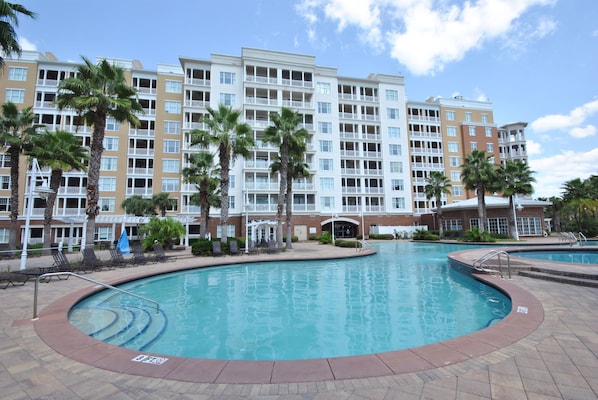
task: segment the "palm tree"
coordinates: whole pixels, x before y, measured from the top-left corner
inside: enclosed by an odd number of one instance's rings
[[[165,192],[161,192],[161,193],[153,195],[151,200],[154,207],[159,209],[161,217],[165,217],[167,209],[172,205],[172,202],[169,197],[169,194]]]
[[[76,76],[61,81],[56,101],[58,109],[73,109],[84,118],[85,123],[93,126],[90,151],[90,158],[88,170],[87,197],[87,219],[86,246],[94,247],[95,219],[99,211],[98,203],[99,197],[99,177],[106,121],[109,116],[119,122],[128,121],[131,125],[137,127],[140,123],[136,114],[144,111],[136,96],[136,90],[128,85],[125,79],[124,70],[118,66],[112,65],[105,59],[101,61],[96,65],[83,56],[83,64],[78,67]]]
[[[82,146],[81,139],[69,132],[60,130],[53,132],[46,131],[46,134],[36,135],[33,139],[33,147],[27,154],[37,159],[40,165],[51,168],[50,183],[50,187],[51,191],[46,198],[46,204],[44,212],[43,238],[43,253],[49,256],[51,243],[51,230],[53,210],[58,190],[59,190],[64,172],[75,170],[84,171],[89,157],[87,150]]]
[[[445,176],[442,172],[436,171],[432,171],[427,179],[427,183],[423,189],[428,200],[434,197],[436,204],[439,227],[439,235],[442,239],[443,235],[442,212],[442,194],[450,194],[451,184],[449,178]]]
[[[498,169],[496,174],[497,186],[498,191],[501,191],[505,197],[509,196],[509,231],[513,239],[519,240],[515,217],[514,205],[514,196],[519,194],[528,195],[533,193],[532,183],[536,181],[532,176],[533,172],[526,163],[518,160],[517,161],[507,160],[506,163],[501,165]]]
[[[33,124],[36,118],[32,111],[32,107],[28,107],[20,111],[14,103],[7,102],[1,105],[2,116],[0,118],[0,137],[7,148],[6,152],[10,157],[11,164],[10,177],[11,196],[10,205],[10,216],[9,247],[12,251],[16,249],[17,241],[19,206],[19,197],[20,155],[22,151],[30,146],[32,137],[36,135],[36,130],[39,125]]]
[[[486,191],[490,188],[495,181],[495,177],[494,164],[490,161],[492,157],[486,155],[485,151],[474,150],[465,157],[465,163],[461,165],[462,171],[462,180],[467,190],[475,190],[478,204],[479,229],[481,232],[485,231],[486,216],[485,195]]]
[[[213,188],[217,186],[218,180],[216,176],[220,171],[214,167],[214,155],[206,150],[201,152],[189,155],[189,161],[190,167],[184,168],[182,172],[185,182],[190,183],[194,183],[198,187],[199,195],[198,201],[200,208],[200,237],[205,238],[208,231],[209,212],[211,203],[210,200],[210,195],[214,192]]]
[[[4,66],[4,55],[9,55],[13,53],[20,55],[21,53],[21,48],[14,28],[18,26],[18,22],[19,14],[33,18],[37,17],[35,13],[26,9],[23,5],[11,3],[1,0],[0,1],[0,68]]]
[[[252,132],[251,128],[248,124],[239,122],[241,114],[241,110],[233,110],[232,107],[220,104],[217,110],[206,106],[209,115],[201,120],[209,127],[209,131],[199,130],[194,130],[190,132],[191,138],[191,145],[198,145],[206,150],[211,145],[217,146],[220,169],[220,191],[221,195],[220,202],[220,210],[221,240],[227,242],[227,233],[229,213],[229,201],[230,167],[231,163],[236,157],[240,155],[244,157],[248,156],[250,147],[252,147],[256,144],[250,134]]]
[[[126,214],[130,214],[136,216],[152,216],[156,215],[155,210],[156,207],[153,201],[149,198],[145,198],[139,195],[134,195],[127,198],[121,203],[121,207],[124,209]]]
[[[306,146],[304,142],[293,142],[289,152],[289,159],[287,171],[286,188],[286,202],[285,200],[286,217],[285,221],[286,225],[286,245],[287,249],[292,249],[292,225],[291,227],[293,198],[292,194],[293,180],[301,178],[307,178],[310,176],[309,165],[302,160],[306,150]],[[271,164],[271,168],[272,172],[280,172],[281,165],[280,156],[279,159]]]
[[[279,192],[277,202],[277,236],[278,248],[282,248],[282,226],[283,206],[286,198],[287,206],[290,201],[288,197],[287,188],[289,161],[289,157],[291,148],[297,148],[309,138],[308,132],[303,128],[298,128],[302,121],[302,117],[296,112],[283,106],[280,113],[272,113],[270,117],[272,124],[265,129],[263,139],[264,143],[271,143],[279,147],[279,156],[280,162],[279,177],[280,181]]]

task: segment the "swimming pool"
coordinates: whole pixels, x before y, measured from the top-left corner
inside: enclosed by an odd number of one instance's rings
[[[179,272],[132,282],[120,287],[160,301],[163,314],[155,315],[151,306],[115,292],[104,291],[80,303],[71,310],[69,318],[73,324],[86,333],[101,340],[128,348],[175,356],[235,360],[292,360],[378,353],[428,344],[467,334],[485,327],[507,315],[511,309],[511,302],[502,293],[450,268],[446,254],[468,246],[416,243],[398,241],[378,244],[378,255],[351,259],[276,263],[252,263]]]
[[[510,252],[511,255],[527,258],[549,261],[582,264],[598,264],[598,251],[586,250],[578,250],[565,249],[561,250],[537,251],[520,251]]]

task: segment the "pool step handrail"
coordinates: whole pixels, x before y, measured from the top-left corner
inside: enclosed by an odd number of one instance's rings
[[[502,279],[504,276],[502,270],[501,256],[506,256],[507,261],[507,265],[508,279],[511,279],[510,257],[508,253],[502,250],[496,250],[494,249],[489,251],[483,255],[474,260],[473,264],[473,268],[477,271],[488,273],[498,272],[498,273]],[[489,260],[493,258],[498,258],[498,271],[490,268],[485,268],[484,264]]]
[[[363,240],[358,240],[358,241],[361,245],[361,247],[357,247],[358,251],[362,251],[362,250],[371,248],[371,246],[367,241]]]
[[[50,278],[54,276],[73,276],[80,279],[85,280],[104,287],[108,289],[114,290],[140,299],[155,304],[156,308],[156,313],[160,313],[160,306],[158,302],[154,300],[136,294],[113,286],[76,273],[63,271],[65,272],[60,272],[46,273],[38,276],[35,282],[34,290],[33,309],[33,316],[32,320],[37,320],[38,318],[37,312],[38,302],[38,291],[39,283],[42,279],[46,278]]]
[[[579,237],[578,241],[580,246],[585,246],[583,245],[587,244],[587,239],[584,234],[580,231],[581,232],[578,232]]]

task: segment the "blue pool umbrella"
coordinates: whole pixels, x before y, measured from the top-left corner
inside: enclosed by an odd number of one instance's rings
[[[123,230],[121,235],[117,243],[117,247],[123,255],[124,254],[129,254],[130,252],[130,247],[128,237],[126,230]]]

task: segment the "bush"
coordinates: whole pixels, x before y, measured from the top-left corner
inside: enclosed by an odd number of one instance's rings
[[[379,240],[387,240],[392,239],[393,235],[391,234],[370,234],[369,237],[370,239]]]
[[[200,256],[210,256],[212,251],[212,247],[211,242],[210,240],[203,238],[202,238],[195,240],[191,245],[191,251],[193,255]]]
[[[152,247],[154,243],[158,243],[167,248],[180,239],[185,233],[185,228],[182,223],[169,217],[163,218],[154,217],[146,224],[139,228],[139,232],[146,235],[143,240],[142,244],[145,249],[148,249]]]
[[[291,242],[294,243],[299,241],[298,236],[293,235],[291,238]],[[286,237],[283,237],[283,243],[286,243]]]
[[[332,236],[330,232],[323,232],[319,237],[319,242],[322,244],[331,244],[332,242]]]
[[[470,230],[465,232],[465,236],[463,240],[466,242],[496,242],[496,239],[493,238],[488,231],[480,232],[479,227],[475,227]]]
[[[436,233],[436,234],[431,231],[429,231],[425,229],[418,229],[414,232],[413,236],[413,240],[440,240],[440,236]]]
[[[352,240],[336,240],[335,242],[335,246],[346,248],[361,248],[362,244],[359,242]]]

